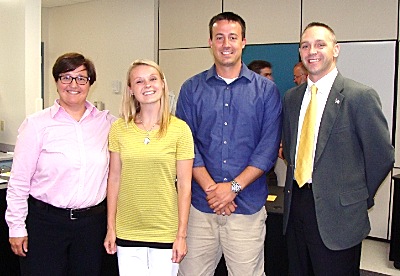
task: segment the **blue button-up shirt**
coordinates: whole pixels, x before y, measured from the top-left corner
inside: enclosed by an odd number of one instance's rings
[[[215,66],[187,80],[182,86],[178,99],[176,115],[188,123],[193,133],[195,145],[195,154],[194,167],[204,166],[216,183],[223,182],[230,182],[236,177],[248,166],[253,166],[264,171],[269,171],[275,164],[281,136],[281,113],[282,109],[280,95],[276,86],[273,82],[249,70],[243,63],[240,74],[236,80],[229,84],[217,75]],[[265,174],[244,189],[235,199],[237,206],[235,214],[254,214],[264,206],[268,191]],[[203,212],[211,213],[214,211],[207,205],[206,194],[200,186],[193,179],[192,184],[192,203],[195,208]]]

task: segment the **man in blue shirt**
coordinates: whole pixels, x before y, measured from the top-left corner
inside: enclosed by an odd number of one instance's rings
[[[242,51],[246,44],[244,19],[231,12],[223,12],[213,17],[209,24],[210,37],[209,42],[214,58],[214,65],[208,70],[198,74],[186,81],[182,86],[178,100],[176,115],[186,121],[193,132],[195,145],[195,156],[192,186],[192,203],[187,234],[188,254],[180,264],[179,275],[212,275],[223,253],[230,273],[234,275],[264,275],[264,248],[266,212],[264,206],[268,192],[265,172],[270,170],[276,162],[281,135],[281,99],[276,85],[271,81],[249,70],[242,61]]]

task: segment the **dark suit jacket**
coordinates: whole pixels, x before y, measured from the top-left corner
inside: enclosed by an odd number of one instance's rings
[[[375,91],[371,88],[344,77],[339,73],[334,82],[327,100],[320,126],[316,148],[312,178],[312,185],[319,232],[324,243],[330,250],[342,250],[353,246],[361,242],[369,234],[370,226],[367,209],[373,206],[375,193],[380,185],[392,168],[394,163],[394,150],[391,144],[387,123],[382,111],[379,97]],[[283,142],[284,156],[288,163],[285,190],[284,223],[284,233],[286,230],[290,211],[295,163],[295,156],[300,108],[307,85],[306,83],[290,90],[285,94],[283,108]]]

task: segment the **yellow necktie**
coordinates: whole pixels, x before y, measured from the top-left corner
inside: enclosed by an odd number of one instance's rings
[[[313,159],[314,137],[315,131],[315,127],[317,108],[317,100],[316,98],[317,88],[314,84],[311,87],[311,99],[306,111],[301,132],[297,156],[295,171],[295,178],[299,186],[301,187],[312,177]]]

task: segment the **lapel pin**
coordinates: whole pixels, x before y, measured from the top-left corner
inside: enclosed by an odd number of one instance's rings
[[[335,104],[340,104],[340,99],[339,101],[336,97],[335,102]]]

